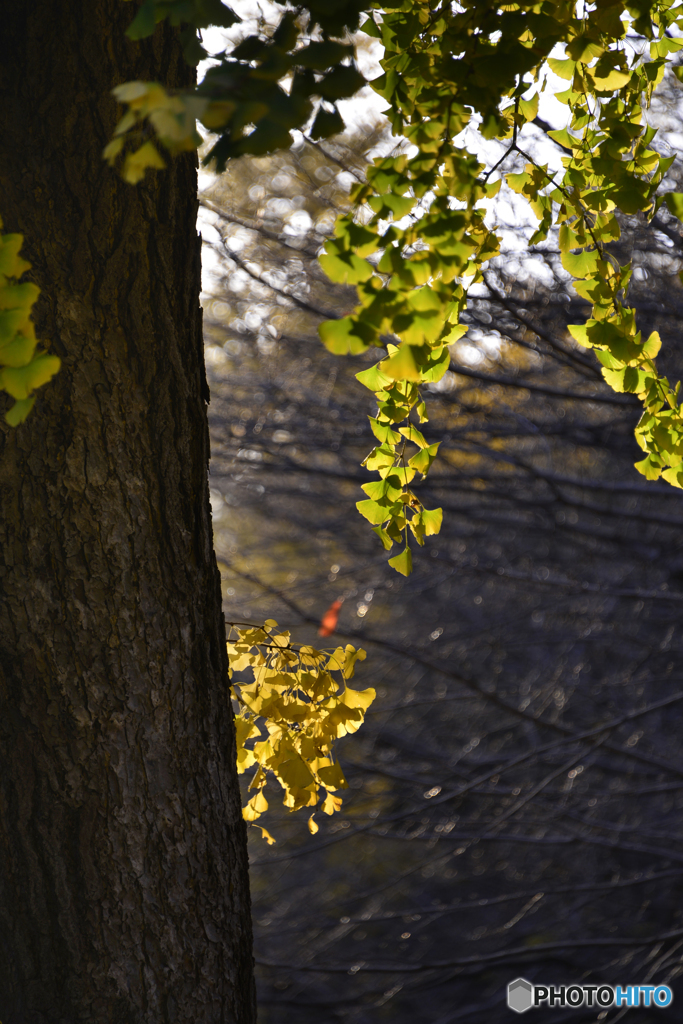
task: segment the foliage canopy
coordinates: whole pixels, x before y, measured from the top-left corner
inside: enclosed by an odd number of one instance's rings
[[[593,305],[590,320],[569,329],[577,344],[595,350],[611,388],[638,394],[645,408],[635,435],[646,456],[636,467],[648,478],[683,486],[683,426],[676,388],[657,372],[658,335],[642,339],[627,298],[631,265],[621,266],[609,249],[620,233],[616,212],[654,217],[663,201],[675,216],[683,215],[683,194],[660,189],[673,158],[658,153],[646,114],[652,95],[680,48],[681,7],[672,2],[551,2],[492,5],[481,0],[452,4],[404,0],[365,8],[364,32],[382,40],[384,74],[371,84],[387,102],[393,132],[408,141],[410,149],[377,160],[353,192],[354,210],[340,220],[320,262],[332,280],[357,286],[359,305],[353,314],[320,327],[324,344],[336,354],[351,354],[386,345],[387,356],[358,377],[377,397],[378,412],[371,422],[378,443],[364,463],[379,476],[358,506],[387,550],[398,542],[404,548],[390,563],[403,575],[411,572],[410,534],[419,543],[440,529],[441,511],[424,509],[409,485],[416,475],[427,475],[439,445],[427,445],[412,417],[426,419],[419,386],[439,381],[450,365],[449,347],[468,329],[459,322],[469,290],[501,243],[486,221],[487,205],[503,181],[528,202],[539,224],[528,244],[540,244],[556,228],[564,265],[578,293]],[[362,82],[345,35],[356,28],[361,11],[357,3],[285,10],[275,32],[247,38],[220,56],[192,97],[168,97],[160,86],[131,83],[116,92],[130,106],[106,155],[113,160],[123,148],[126,133],[148,121],[171,152],[197,143],[190,126],[195,116],[220,137],[207,156],[221,168],[233,154],[265,152],[288,143],[290,129],[307,127],[319,102],[311,128],[313,138],[328,136],[342,127],[335,101],[353,94]],[[562,173],[555,173],[527,152],[525,126],[537,120],[540,95],[560,79],[564,87],[553,94],[567,108],[567,127],[547,133],[565,152]],[[134,39],[150,33],[162,17],[200,29],[209,23],[231,25],[238,17],[222,5],[210,11],[202,3],[145,1],[130,29]],[[504,154],[487,166],[462,142],[466,126],[474,124],[483,140],[503,142]],[[124,160],[124,174],[132,181],[161,161],[150,140]],[[197,61],[204,53],[191,31],[187,37],[187,57]],[[527,162],[523,172],[505,173],[506,159],[521,157]]]
[[[437,0],[404,0],[378,6],[345,0],[283,9],[277,28],[249,35],[219,53],[193,94],[169,95],[159,83],[131,82],[115,88],[115,96],[128,107],[104,153],[112,164],[123,157],[122,174],[132,183],[165,164],[149,133],[171,154],[198,146],[197,118],[218,137],[205,159],[221,170],[232,156],[264,153],[289,145],[291,129],[309,129],[313,139],[329,137],[344,126],[336,103],[355,94],[365,81],[356,66],[349,34],[359,28],[382,41],[384,74],[371,84],[388,103],[392,131],[410,144],[401,152],[377,160],[353,192],[354,210],[340,219],[320,263],[332,280],[357,286],[359,305],[353,314],[321,326],[322,341],[335,354],[358,354],[371,346],[386,347],[386,357],[358,377],[376,396],[378,408],[370,423],[378,443],[363,463],[379,475],[358,506],[386,549],[404,545],[390,563],[403,575],[411,572],[410,535],[419,544],[440,530],[441,510],[426,510],[409,486],[416,475],[427,475],[439,445],[427,445],[415,421],[427,417],[419,386],[439,381],[450,365],[449,347],[468,330],[459,321],[471,286],[481,280],[482,267],[499,252],[500,238],[486,222],[486,201],[497,193],[503,180],[529,204],[539,224],[528,244],[540,244],[556,228],[564,268],[574,279],[576,292],[593,305],[589,321],[569,328],[576,344],[594,349],[612,389],[637,394],[645,407],[635,435],[646,456],[636,466],[647,477],[683,487],[683,424],[676,387],[658,373],[654,362],[660,343],[657,334],[643,340],[627,297],[631,266],[621,265],[609,250],[620,234],[616,211],[653,218],[664,201],[673,215],[683,217],[683,194],[660,189],[674,156],[663,157],[654,146],[656,130],[647,124],[646,110],[670,63],[677,78],[683,8],[672,0],[524,2],[496,5],[480,0],[452,4]],[[164,18],[181,28],[186,59],[194,65],[208,55],[200,36],[207,26],[233,27],[241,18],[219,0],[143,0],[127,33],[132,40],[149,36]],[[559,174],[529,154],[525,127],[538,119],[539,97],[559,79],[564,87],[553,94],[567,109],[566,128],[547,133],[565,152]],[[467,125],[476,127],[482,140],[503,142],[504,154],[488,166],[463,143]],[[42,371],[14,396],[23,401],[50,373]],[[506,159],[521,157],[527,162],[522,172],[505,173]],[[3,386],[12,392],[4,369]]]

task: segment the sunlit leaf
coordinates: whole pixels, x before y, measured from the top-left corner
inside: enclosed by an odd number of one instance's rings
[[[406,576],[410,575],[412,568],[412,556],[410,548],[406,547],[400,554],[390,559],[388,563],[393,568],[402,575]]]

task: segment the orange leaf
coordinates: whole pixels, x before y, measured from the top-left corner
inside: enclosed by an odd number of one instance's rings
[[[326,637],[331,636],[334,632],[336,628],[343,599],[336,599],[333,603],[326,611],[321,620],[319,631],[319,635]]]

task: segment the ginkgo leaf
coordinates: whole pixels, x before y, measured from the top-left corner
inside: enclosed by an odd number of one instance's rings
[[[552,130],[547,133],[550,138],[551,138],[564,148],[570,151],[577,142],[574,136],[571,135],[566,128],[558,130]]]
[[[35,396],[27,399],[17,400],[5,415],[5,420],[9,426],[16,427],[26,419],[32,408],[35,402]]]
[[[328,793],[322,806],[323,812],[328,815],[331,815],[340,810],[342,805],[342,800],[331,793]]]
[[[366,710],[374,700],[376,696],[375,690],[371,688],[361,691],[357,691],[346,687],[342,698],[345,704],[350,707]]]
[[[600,92],[613,92],[620,89],[629,83],[631,78],[631,71],[622,71],[615,68],[608,71],[604,74],[598,73],[591,73],[596,89]]]
[[[426,474],[437,455],[440,442],[436,442],[426,447],[411,458],[409,464],[422,474]]]
[[[0,275],[9,278],[20,278],[26,270],[30,269],[31,264],[21,258],[19,253],[24,243],[23,235],[15,233],[0,235]],[[38,289],[34,284],[35,293],[37,297]]]
[[[350,316],[337,320],[327,321],[320,325],[319,332],[321,338],[327,349],[337,355],[356,354],[365,351],[369,342],[366,330],[364,338],[361,329]]]
[[[652,455],[648,455],[645,459],[635,463],[635,468],[649,480],[654,480],[658,479],[662,471],[661,461],[653,459]]]
[[[260,790],[248,803],[243,809],[243,818],[247,821],[252,821],[256,819],[268,809],[268,801]]]
[[[428,444],[421,432],[412,424],[408,424],[408,427],[399,428],[399,433],[417,445],[422,449],[427,448]]]
[[[356,503],[356,507],[361,514],[373,525],[380,525],[390,518],[392,513],[392,508],[391,504],[387,505],[368,499]]]
[[[401,380],[416,381],[420,379],[420,367],[417,360],[414,347],[408,344],[403,344],[394,355],[380,364],[381,372],[392,380]]]
[[[391,424],[383,423],[372,417],[368,417],[372,431],[375,436],[380,442],[397,443],[400,441],[400,434],[396,431],[392,429]]]
[[[400,554],[390,559],[388,564],[392,566],[396,571],[405,576],[411,575],[412,567],[412,556],[410,548],[406,547]]]
[[[455,324],[450,327],[449,332],[444,339],[444,344],[450,345],[455,343],[466,334],[469,329],[469,325],[465,324]]]
[[[643,345],[643,352],[648,358],[653,359],[657,356],[661,347],[661,339],[657,331],[653,331],[646,341]]]
[[[614,370],[603,367],[602,374],[605,379],[612,389],[618,392],[624,392],[626,389],[624,385],[624,377],[626,370],[626,368]]]
[[[246,748],[242,748],[237,750],[237,769],[239,774],[243,774],[247,769],[253,766],[256,762],[256,757],[254,753]]]
[[[295,756],[273,765],[273,769],[281,780],[285,783],[287,787],[304,789],[311,785],[315,781],[311,772],[301,757]]]
[[[521,194],[528,185],[533,182],[533,177],[526,171],[524,172],[507,174],[506,179],[507,183],[512,190],[520,194]]]
[[[343,788],[348,788],[348,784],[340,765],[337,763],[318,769],[318,775],[327,789],[334,791]]]
[[[441,508],[429,510],[423,508],[421,512],[421,520],[424,527],[425,533],[428,537],[439,533],[441,528],[443,516],[443,512]]]
[[[373,531],[379,538],[382,543],[385,550],[390,550],[393,545],[393,541],[387,532],[380,526],[373,527]]]
[[[386,468],[393,467],[396,458],[396,454],[393,448],[386,444],[383,444],[375,448],[371,452],[362,463],[370,470],[379,470]]]
[[[22,367],[27,365],[32,361],[37,344],[36,338],[17,333],[10,341],[0,346],[0,362],[9,367]]]
[[[373,501],[378,502],[385,498],[392,503],[396,501],[401,493],[401,483],[397,476],[392,474],[385,478],[362,485],[362,489]],[[397,439],[400,440],[400,434]]]
[[[371,391],[376,392],[384,390],[385,387],[389,386],[393,383],[393,379],[384,373],[380,368],[381,363],[376,365],[356,374],[356,379]]]
[[[131,185],[136,185],[144,176],[147,169],[164,169],[166,164],[153,143],[149,140],[135,151],[126,156],[122,172],[123,179]]]
[[[521,99],[519,102],[519,110],[523,117],[528,121],[533,121],[538,114],[539,98],[539,94],[535,93],[529,100]]]
[[[35,302],[39,294],[39,290],[37,286],[31,282],[17,283],[5,283],[0,281],[0,310],[8,310],[21,309],[26,317],[28,317],[31,307]]]
[[[28,365],[17,367],[7,366],[0,370],[0,387],[13,397],[20,400],[25,400],[29,398],[34,390],[48,382],[59,371],[61,363],[58,357],[43,354],[36,356]]]
[[[675,487],[683,488],[683,468],[679,463],[679,465],[665,469],[661,473],[662,478],[668,483]]]
[[[567,329],[577,342],[584,347],[590,347],[591,343],[587,336],[587,325],[569,325]]]
[[[561,78],[568,80],[573,78],[576,67],[576,60],[567,59],[562,59],[550,58],[547,62],[552,71]]]
[[[261,830],[261,834],[263,839],[265,839],[268,845],[274,845],[276,842],[275,838],[262,826],[258,825],[253,826]]]
[[[667,206],[670,212],[679,220],[683,220],[683,193],[673,192],[667,192],[664,197]]]
[[[260,731],[251,719],[246,719],[242,716],[235,716],[236,741],[238,748],[243,747],[246,740],[254,736],[260,736]]]
[[[336,664],[342,671],[344,679],[350,679],[354,676],[356,662],[365,660],[366,656],[366,652],[361,649],[356,649],[350,643],[344,649],[338,648],[331,657],[329,662],[330,666]]]
[[[561,254],[561,259],[562,265],[573,277],[580,278],[586,278],[596,272],[599,258],[599,253],[595,250],[584,250],[576,255],[569,252],[565,252]]]

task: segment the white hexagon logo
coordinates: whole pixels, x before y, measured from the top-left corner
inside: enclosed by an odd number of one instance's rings
[[[524,1013],[533,1006],[533,987],[530,982],[523,978],[518,978],[508,985],[507,1003],[509,1008],[518,1013]]]

